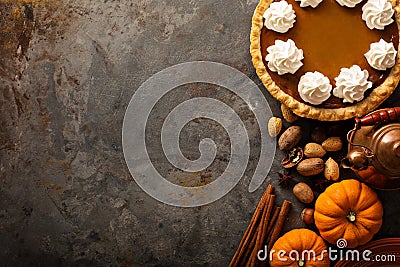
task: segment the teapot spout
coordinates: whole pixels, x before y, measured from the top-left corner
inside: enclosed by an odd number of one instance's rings
[[[369,165],[369,161],[368,157],[363,150],[355,149],[350,151],[349,151],[348,155],[341,161],[341,166],[344,168],[349,168],[355,170],[363,170],[367,169]]]
[[[354,165],[352,161],[348,158],[347,157],[343,159],[342,158],[340,166],[346,169],[352,169]]]

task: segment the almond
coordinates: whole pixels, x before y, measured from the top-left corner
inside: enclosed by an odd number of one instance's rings
[[[281,109],[282,115],[285,120],[290,123],[292,123],[298,119],[299,117],[299,116],[293,113],[286,105],[282,104],[281,105]]]
[[[323,172],[324,170],[324,161],[320,158],[308,158],[310,159],[305,159],[298,164],[296,168],[297,171],[300,175],[305,176],[311,176],[319,174]]]
[[[300,141],[302,137],[302,130],[300,126],[291,126],[283,132],[278,141],[279,148],[282,150],[289,150],[296,146]]]
[[[325,163],[324,175],[327,180],[331,180],[335,181],[339,179],[340,173],[340,171],[338,163],[331,158],[329,158]]]
[[[268,126],[268,132],[271,137],[276,137],[281,132],[282,126],[282,119],[276,117],[272,117],[269,119]]]
[[[329,138],[325,140],[322,144],[322,146],[326,151],[331,152],[335,152],[341,150],[343,146],[343,144],[340,138],[341,137],[329,137]]]
[[[326,153],[326,152],[323,147],[319,144],[315,143],[307,143],[304,149],[304,155],[309,158],[322,158]]]

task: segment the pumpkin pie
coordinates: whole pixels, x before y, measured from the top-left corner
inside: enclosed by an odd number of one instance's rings
[[[364,115],[376,108],[393,93],[400,81],[400,67],[398,51],[399,45],[399,32],[400,10],[397,2],[388,0],[308,0],[260,0],[253,15],[250,39],[250,48],[253,64],[259,77],[271,95],[298,115],[303,117],[325,121],[337,121]]]

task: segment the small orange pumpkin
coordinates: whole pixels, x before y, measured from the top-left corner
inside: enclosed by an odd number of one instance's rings
[[[330,243],[335,244],[340,239],[345,239],[347,242],[347,248],[353,248],[366,243],[372,239],[374,235],[378,232],[382,224],[383,209],[376,193],[369,187],[365,184],[353,179],[349,179],[329,186],[318,198],[315,205],[314,219],[321,236]]]
[[[277,240],[270,252],[271,261],[270,262],[271,267],[280,266],[299,267],[303,266],[307,267],[316,266],[326,267],[330,266],[330,262],[326,245],[323,239],[314,232],[304,228],[302,229],[295,229],[288,232]]]

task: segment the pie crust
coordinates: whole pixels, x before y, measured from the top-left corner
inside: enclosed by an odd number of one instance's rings
[[[301,102],[283,91],[279,87],[273,80],[269,74],[262,58],[261,51],[261,31],[264,26],[263,19],[263,15],[266,10],[274,0],[260,0],[255,10],[252,20],[252,25],[250,37],[250,52],[252,57],[252,61],[258,76],[271,95],[289,108],[296,114],[302,117],[324,121],[336,121],[349,119],[355,117],[360,117],[374,110],[393,93],[399,83],[400,77],[400,55],[399,46],[397,50],[396,62],[384,82],[372,90],[368,96],[361,101],[349,106],[329,109],[316,106],[312,106]],[[392,5],[395,15],[395,20],[400,30],[400,6],[398,2],[394,0],[388,0]]]

